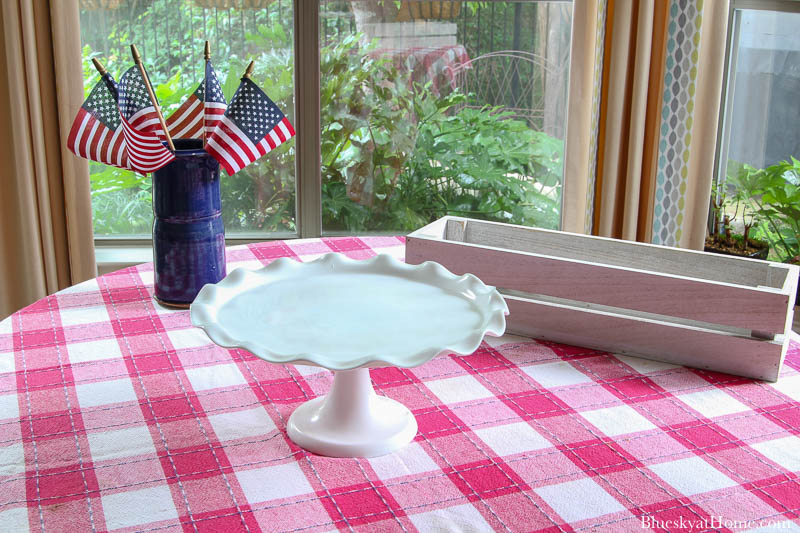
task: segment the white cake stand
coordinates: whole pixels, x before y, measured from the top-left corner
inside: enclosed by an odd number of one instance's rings
[[[288,420],[287,433],[296,444],[316,454],[339,457],[368,457],[386,454],[409,443],[417,433],[417,424],[411,412],[397,401],[375,394],[367,369],[382,366],[415,367],[446,351],[466,355],[476,350],[485,335],[503,335],[508,308],[499,293],[470,274],[456,276],[437,263],[428,262],[412,267],[383,254],[361,262],[331,253],[307,264],[283,257],[258,270],[236,269],[217,284],[204,286],[191,306],[191,323],[203,329],[214,342],[225,347],[240,347],[271,363],[316,365],[335,371],[333,386],[326,396],[310,400],[297,408]]]

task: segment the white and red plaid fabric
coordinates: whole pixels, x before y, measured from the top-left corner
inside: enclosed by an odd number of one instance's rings
[[[780,382],[773,384],[578,348],[515,338],[490,339],[469,356],[442,356],[414,369],[383,368],[371,372],[378,393],[397,399],[414,411],[420,431],[412,444],[394,454],[372,459],[333,459],[308,454],[288,440],[284,427],[289,414],[302,402],[328,391],[333,374],[318,368],[269,364],[243,351],[219,348],[190,323],[188,312],[162,309],[152,301],[153,265],[147,264],[108,274],[50,296],[0,322],[0,530],[5,531],[382,531],[642,531],[643,527],[663,531],[798,531],[800,522],[800,345],[792,343]],[[257,267],[284,256],[306,261],[333,250],[361,260],[380,252],[403,258],[403,238],[365,237],[263,243],[228,249],[229,270],[238,266]]]

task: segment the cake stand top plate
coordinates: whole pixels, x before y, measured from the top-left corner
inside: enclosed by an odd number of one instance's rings
[[[310,364],[336,370],[383,366],[415,367],[444,352],[472,353],[486,334],[497,336],[504,334],[508,308],[496,288],[485,286],[475,275],[456,276],[437,263],[427,262],[420,265],[407,265],[387,255],[380,255],[364,261],[352,260],[332,252],[308,264],[281,257],[259,270],[236,269],[218,283],[204,286],[191,306],[191,322],[204,330],[214,342],[222,346],[243,348],[270,362]]]

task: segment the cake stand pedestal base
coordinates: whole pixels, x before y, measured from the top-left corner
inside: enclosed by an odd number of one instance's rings
[[[372,457],[387,454],[410,443],[416,435],[417,423],[409,409],[392,399],[377,395],[372,387],[368,367],[344,371],[336,371],[332,388],[326,396],[311,400],[298,407],[289,418],[286,431],[291,440],[303,448],[316,454],[334,457]]]

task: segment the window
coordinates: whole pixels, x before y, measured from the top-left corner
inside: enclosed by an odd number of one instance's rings
[[[800,62],[800,37],[797,32],[800,22],[800,3],[780,1],[739,1],[732,2],[722,118],[717,154],[717,190],[729,200],[725,211],[734,226],[754,223],[755,237],[773,244],[771,258],[787,260],[797,253],[798,242],[788,242],[783,238],[796,239],[799,221],[790,217],[783,221],[758,216],[761,207],[771,200],[769,193],[764,195],[765,180],[785,160],[791,167],[792,157],[800,159],[800,72],[797,67]],[[776,177],[790,184],[800,177],[795,170],[788,173],[782,168]],[[730,202],[738,193],[748,193],[739,202]],[[786,220],[796,228],[782,237],[789,228],[785,226]]]
[[[212,61],[228,101],[233,94],[250,58],[257,60],[254,79],[282,109],[290,121],[294,121],[293,36],[293,12],[291,2],[286,0],[265,1],[249,0],[235,2],[238,8],[225,8],[234,2],[214,0],[81,0],[81,29],[84,63],[84,88],[88,93],[99,78],[91,63],[90,57],[98,57],[117,78],[131,65],[129,43],[137,43],[166,118],[202,82],[204,41],[209,40],[212,47]],[[221,188],[224,225],[229,236],[295,235],[295,198],[294,141],[280,146],[255,163],[230,178],[222,171]],[[150,177],[91,162],[90,169],[95,238],[121,237],[149,238],[153,221]]]
[[[317,205],[321,234],[376,232],[405,233],[447,213],[552,228],[559,227],[572,11],[571,2],[509,2],[321,0],[319,9],[321,190],[296,186],[297,142],[291,140],[233,177],[222,176],[222,207],[227,236],[252,239],[283,238],[301,235],[297,206]],[[98,79],[89,58],[98,56],[117,77],[131,64],[127,44],[137,42],[166,115],[201,82],[203,41],[212,42],[212,61],[229,99],[250,57],[256,60],[255,79],[294,122],[296,101],[294,31],[309,22],[299,19],[295,25],[293,2],[286,0],[81,0],[81,34],[84,47],[84,85],[88,92]],[[95,238],[148,238],[152,224],[150,178],[93,163],[91,169]],[[317,203],[296,195],[317,195]]]
[[[540,2],[378,2],[362,0],[343,4],[344,9],[323,12],[321,36],[322,232],[411,231],[447,213],[555,229],[560,223],[560,195],[570,38],[571,4]],[[343,40],[339,28],[353,26],[358,36]]]

